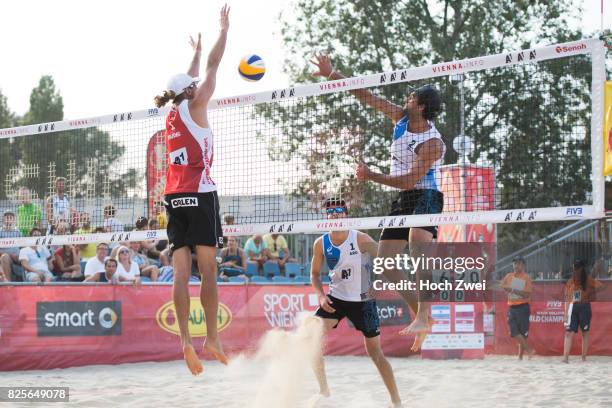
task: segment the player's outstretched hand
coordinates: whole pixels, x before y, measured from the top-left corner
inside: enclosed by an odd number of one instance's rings
[[[222,31],[227,31],[229,28],[229,17],[230,7],[228,7],[226,3],[222,8],[220,14],[220,26]]]
[[[329,56],[323,53],[319,52],[320,53],[315,53],[313,57],[314,58],[309,61],[313,64],[318,68],[317,71],[313,72],[313,76],[320,76],[326,78],[330,76],[333,71],[333,67]]]
[[[191,35],[190,38],[189,42],[191,47],[193,48],[194,52],[201,52],[201,33],[198,33],[197,41],[197,43]]]

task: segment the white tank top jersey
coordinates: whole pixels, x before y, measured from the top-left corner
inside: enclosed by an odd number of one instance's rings
[[[394,130],[392,143],[390,148],[391,160],[391,169],[390,174],[393,176],[404,175],[410,172],[413,164],[416,160],[416,150],[419,145],[431,139],[440,139],[443,143],[444,147],[441,159],[437,160],[424,177],[416,183],[414,189],[428,189],[439,190],[439,186],[441,182],[441,176],[439,171],[439,167],[446,151],[446,146],[443,141],[442,137],[435,127],[433,123],[429,121],[430,129],[421,133],[413,133],[408,130],[409,126],[408,117],[404,116],[396,124]]]
[[[69,222],[70,212],[70,201],[65,194],[63,198],[59,198],[56,194],[52,199],[52,203],[53,217],[55,220],[62,219]]]
[[[369,255],[366,253],[361,253],[358,243],[358,234],[356,230],[350,230],[347,238],[341,245],[336,246],[332,243],[329,232],[323,236],[323,249],[325,260],[329,269],[330,282],[329,287],[329,295],[341,300],[348,301],[363,301],[368,300],[368,292],[371,286],[371,276],[369,264]]]

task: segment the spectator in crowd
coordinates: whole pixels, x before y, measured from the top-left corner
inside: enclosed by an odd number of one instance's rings
[[[512,260],[513,271],[507,274],[503,279],[501,283],[501,288],[507,293],[509,309],[508,312],[508,324],[511,337],[518,343],[518,358],[522,361],[524,352],[527,352],[531,357],[535,352],[528,342],[529,321],[530,313],[530,302],[532,290],[532,283],[531,279],[525,270],[525,261],[523,257],[517,256]]]
[[[140,231],[147,230],[148,228],[148,220],[147,218],[143,216],[139,216],[136,221],[135,224],[135,230]]]
[[[119,232],[124,231],[124,227],[123,223],[115,217],[116,211],[113,205],[107,205],[104,209],[104,219],[103,224],[104,232]]]
[[[54,252],[54,270],[57,277],[58,275],[58,280],[67,281],[83,281],[83,276],[81,272],[80,261],[80,248],[76,245],[64,245]]]
[[[119,282],[116,274],[118,263],[116,259],[108,258],[104,263],[104,276],[107,282],[112,284],[116,284]],[[135,284],[139,283],[139,281],[135,280],[134,281]]]
[[[130,249],[124,245],[120,245],[113,250],[111,257],[118,260],[117,270],[115,274],[117,282],[133,282],[137,284],[140,283],[140,270],[138,264],[132,260]]]
[[[96,282],[103,281],[102,277],[105,270],[105,261],[108,260],[109,248],[109,244],[102,242],[96,245],[96,255],[88,260],[85,266],[84,274],[86,282]],[[112,259],[115,263],[115,270],[117,265],[116,260]]]
[[[32,246],[28,247],[25,247],[20,250],[19,257],[20,262],[26,273],[26,282],[51,282],[54,277],[50,270],[53,268],[51,252],[45,246]],[[42,231],[38,228],[33,228],[28,235],[34,237],[42,235]]]
[[[242,249],[238,247],[238,239],[234,236],[229,236],[227,246],[221,250],[221,263],[219,267],[219,277],[225,281],[229,281],[229,277],[238,276],[246,278],[245,271],[246,273],[246,254]]]
[[[284,276],[285,263],[295,263],[297,260],[290,258],[290,254],[287,242],[283,235],[275,234],[267,234],[263,236],[264,243],[265,242],[268,249],[268,261],[274,262],[278,264],[281,272]]]
[[[12,273],[13,267],[19,264],[19,248],[15,247],[11,248],[0,248],[0,278],[3,277],[8,281],[13,280]],[[16,217],[14,212],[8,210],[3,213],[2,222],[2,228],[0,228],[0,238],[18,238],[22,236],[21,232],[16,227]]]
[[[53,231],[53,235],[69,235],[70,231],[69,230],[70,227],[67,221],[61,220],[54,226]],[[62,248],[62,246],[60,245],[52,245],[50,246],[52,254],[55,254],[56,251]]]
[[[131,252],[131,257],[132,261],[138,265],[140,271],[140,275],[149,277],[153,282],[157,281],[159,274],[159,267],[151,262],[151,260],[147,257],[145,253],[141,242],[137,241],[131,241],[129,245]]]
[[[165,206],[163,202],[156,202],[153,207],[154,217],[157,221],[159,225],[158,229],[166,229],[167,223],[167,217],[166,210]]]
[[[595,293],[603,288],[603,284],[597,280],[590,277],[584,260],[576,259],[573,264],[572,272],[572,276],[567,282],[565,286],[565,297],[567,308],[565,315],[565,325],[566,331],[564,341],[564,357],[562,361],[569,364],[569,356],[573,341],[574,334],[578,332],[578,328],[580,328],[582,337],[582,361],[586,361],[586,357],[588,353],[589,341],[589,336],[592,315],[591,302],[594,298]],[[592,275],[597,278],[603,270],[603,259],[599,259],[593,267]]]
[[[39,206],[31,202],[31,193],[28,187],[21,187],[18,191],[18,199],[20,203],[17,209],[17,227],[23,236],[27,236],[33,228],[41,228],[42,215],[42,211]]]
[[[233,215],[228,213],[224,215],[224,224],[227,225],[234,225],[235,219]]]
[[[45,207],[46,217],[48,225],[48,233],[55,233],[54,229],[60,221],[71,222],[71,210],[70,201],[65,192],[66,184],[66,179],[63,177],[57,177],[55,181],[55,194],[47,198]]]
[[[140,242],[142,247],[141,252],[155,264],[161,265],[160,258],[160,250],[157,249],[157,241],[153,239],[149,239]],[[145,217],[141,216],[136,221],[135,226],[138,231],[150,230],[150,223],[156,227],[158,226],[157,222],[154,218],[149,220]]]
[[[155,249],[159,252],[161,257],[161,251],[163,251],[168,245],[168,241],[166,240],[156,240],[155,243]],[[149,230],[153,230],[153,231],[161,229],[159,223],[157,219],[153,218],[149,220]]]
[[[82,212],[80,216],[81,227],[76,230],[74,234],[90,234],[94,232],[94,230],[91,224],[91,215],[87,212]],[[95,242],[90,244],[86,244],[80,245],[81,255],[82,260],[87,260],[96,256],[96,246]]]
[[[262,274],[263,270],[263,264],[267,261],[268,257],[268,249],[265,242],[263,240],[261,235],[255,235],[248,239],[244,247],[245,252],[249,261],[257,263],[259,273]]]

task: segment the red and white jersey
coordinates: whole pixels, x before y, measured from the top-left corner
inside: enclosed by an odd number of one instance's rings
[[[178,106],[173,106],[166,119],[166,128],[167,174],[165,194],[181,193],[206,192],[216,191],[216,186],[210,176],[213,159],[213,139],[211,129],[198,126],[193,120],[189,112],[188,100],[184,100]]]

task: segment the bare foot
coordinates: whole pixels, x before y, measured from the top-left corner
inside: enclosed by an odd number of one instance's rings
[[[183,346],[184,359],[189,369],[195,377],[203,372],[203,368],[202,364],[199,359],[195,350],[191,344]]]
[[[535,349],[531,348],[531,349],[527,351],[528,359],[531,360],[535,354],[536,354]]]
[[[428,316],[428,328],[427,332],[422,332],[416,333],[416,335],[413,344],[410,351],[417,352],[420,350],[422,345],[426,338],[428,333],[431,329],[434,323],[434,319],[430,316]],[[402,334],[403,330],[401,331],[400,334]],[[405,328],[407,329],[403,329],[406,330],[409,328]]]
[[[212,340],[207,336],[204,346],[204,350],[208,351],[213,354],[216,359],[223,364],[226,365],[228,364],[228,359],[222,349],[220,342],[218,338]]]
[[[321,406],[324,402],[330,395],[328,390],[326,393],[321,392],[312,396],[309,400],[307,404],[307,408],[317,408]]]

